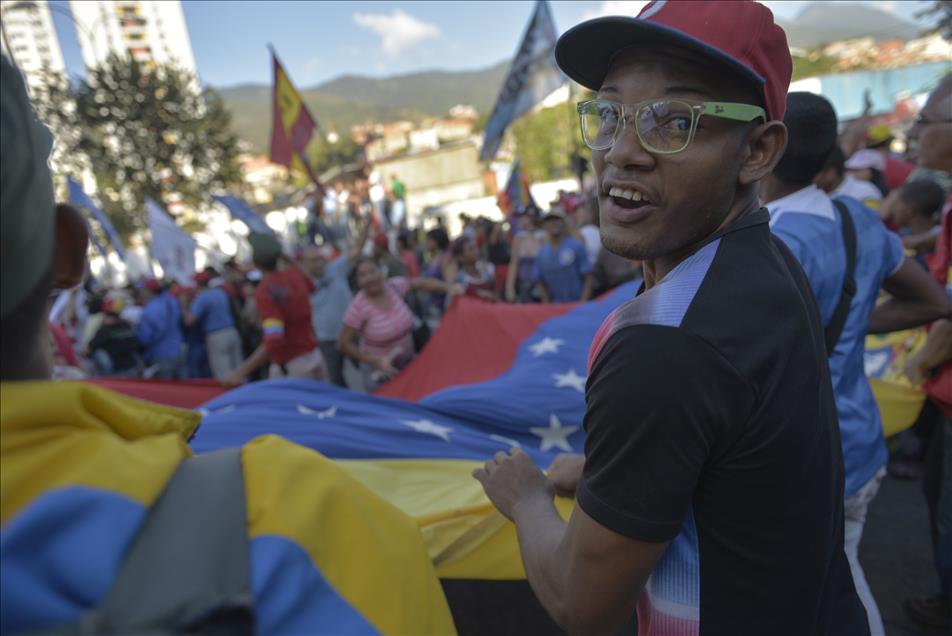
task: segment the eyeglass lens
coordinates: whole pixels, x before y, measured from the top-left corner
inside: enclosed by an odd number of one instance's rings
[[[639,137],[647,150],[664,153],[676,152],[685,148],[690,140],[694,114],[691,106],[684,102],[668,100],[658,100],[640,106],[635,114],[634,121]],[[581,115],[581,122],[584,140],[592,149],[606,149],[613,144],[622,127],[620,123],[622,106],[614,103],[597,101],[591,103],[584,108]]]

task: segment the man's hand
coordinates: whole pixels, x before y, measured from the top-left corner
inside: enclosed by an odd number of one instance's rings
[[[554,486],[525,452],[520,449],[512,449],[509,454],[500,451],[482,467],[473,471],[473,475],[482,485],[488,497],[499,512],[509,519],[513,521],[515,508],[522,502],[537,497],[545,497],[551,499],[554,493]]]
[[[393,365],[391,361],[392,359],[392,352],[388,356],[376,358],[372,365],[383,377],[385,379],[389,379],[396,375],[398,371]]]
[[[220,380],[220,383],[227,388],[234,388],[242,385],[245,383],[246,377],[238,371],[236,371]]]
[[[913,386],[919,387],[927,378],[930,370],[924,366],[923,361],[919,355],[915,355],[906,360],[904,367],[904,373]]]
[[[560,453],[554,460],[547,471],[548,478],[554,485],[556,494],[565,497],[573,497],[577,489],[584,465],[584,455],[573,453]]]

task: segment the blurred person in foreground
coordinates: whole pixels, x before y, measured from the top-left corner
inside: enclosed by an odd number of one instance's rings
[[[936,570],[940,581],[937,594],[928,598],[907,599],[905,606],[907,613],[919,623],[949,629],[952,625],[952,418],[952,321],[944,319],[933,322],[925,345],[907,362],[906,373],[914,383],[925,382],[922,386],[939,413],[928,449],[923,486],[929,508]],[[941,218],[941,229],[930,270],[935,280],[952,296],[952,169],[952,74],[947,74],[930,94],[915,123],[907,134],[909,157],[918,164],[910,176],[911,182],[924,177],[934,180],[942,186],[948,196]]]
[[[882,333],[917,327],[949,314],[952,306],[942,290],[915,260],[905,256],[899,236],[888,230],[875,212],[850,197],[832,199],[813,183],[837,145],[837,118],[832,106],[825,98],[809,93],[796,92],[788,94],[785,121],[789,139],[784,155],[760,190],[770,212],[772,232],[784,241],[800,262],[811,284],[825,331],[831,376],[835,394],[845,473],[845,550],[850,563],[854,583],[867,612],[871,635],[884,636],[883,622],[859,560],[859,548],[869,506],[879,490],[888,457],[879,410],[864,369],[865,340],[867,332]],[[874,310],[881,290],[886,290],[892,297]]]
[[[568,235],[565,215],[559,208],[555,208],[543,218],[542,224],[548,240],[540,248],[535,258],[534,271],[534,279],[538,287],[542,303],[564,303],[590,300],[592,293],[592,266],[585,247],[578,239]]]
[[[255,304],[260,319],[263,339],[261,344],[233,373],[222,380],[224,386],[239,386],[253,373],[270,362],[268,378],[299,378],[323,380],[327,377],[323,358],[313,331],[310,298],[315,288],[314,282],[294,264],[287,261],[277,238],[271,233],[251,233],[248,238],[252,247],[253,261],[264,277],[255,289]]]
[[[3,292],[0,302],[0,559],[0,630],[5,634],[34,633],[136,634],[157,633],[277,634],[282,633],[453,633],[452,620],[416,524],[319,454],[274,436],[260,436],[240,448],[193,457],[187,443],[199,424],[200,414],[137,400],[86,383],[52,382],[46,317],[51,290],[79,285],[83,273],[88,231],[80,213],[67,205],[54,208],[52,181],[47,161],[52,139],[35,118],[20,75],[4,56],[0,61],[0,265]]]
[[[585,456],[560,456],[546,477],[522,450],[499,453],[474,473],[496,508],[515,523],[528,581],[544,606],[569,633],[616,633],[637,612],[639,635],[670,634],[868,634],[865,612],[855,591],[843,545],[843,470],[834,399],[818,313],[809,284],[793,254],[769,230],[769,214],[758,204],[758,186],[780,160],[787,140],[783,117],[792,64],[785,35],[765,6],[751,2],[651,2],[637,18],[609,17],[584,22],[560,36],[555,58],[566,75],[598,94],[578,107],[584,140],[593,151],[604,248],[644,264],[644,288],[608,316],[592,343],[586,393]],[[556,492],[575,495],[577,503],[566,524],[551,501]]]
[[[207,271],[198,273],[193,277],[199,291],[193,301],[184,295],[180,296],[183,321],[186,327],[198,326],[203,336],[208,363],[215,378],[221,380],[235,372],[243,361],[242,342],[232,309],[231,300],[224,288],[220,285],[214,287],[210,285],[215,274]]]
[[[178,302],[159,280],[153,279],[144,280],[139,286],[139,293],[142,300],[143,308],[140,319],[135,328],[136,335],[145,351],[145,363],[155,369],[154,377],[160,379],[185,379],[186,371],[181,309]]]

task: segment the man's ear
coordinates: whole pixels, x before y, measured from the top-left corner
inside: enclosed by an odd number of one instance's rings
[[[747,151],[738,176],[740,185],[745,186],[761,180],[771,173],[784,154],[787,142],[787,131],[783,123],[778,121],[771,121],[757,127],[749,136],[747,142]]]
[[[82,283],[86,268],[86,257],[89,234],[88,226],[79,211],[70,205],[58,204],[55,209],[54,284],[55,289],[68,289],[77,286]]]

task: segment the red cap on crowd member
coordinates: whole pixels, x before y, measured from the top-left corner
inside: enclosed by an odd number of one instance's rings
[[[389,249],[389,240],[388,236],[384,233],[379,233],[373,238],[373,243],[377,246],[383,249]]]
[[[196,273],[193,277],[194,282],[198,284],[206,284],[212,279],[214,275],[210,272],[208,270]]]
[[[656,0],[646,5],[636,17],[611,16],[589,20],[570,29],[559,38],[555,53],[558,65],[571,79],[592,90],[599,91],[614,56],[623,49],[642,44],[666,43],[693,50],[736,71],[760,89],[769,119],[782,121],[785,113],[787,93],[792,72],[792,62],[784,30],[775,23],[772,12],[764,5],[747,0],[730,2],[674,0]]]
[[[169,291],[173,297],[178,298],[187,295],[192,294],[196,291],[194,287],[183,285],[177,284],[173,284]]]
[[[162,287],[160,281],[154,278],[150,278],[145,280],[141,282],[141,287],[149,290],[155,292],[160,292]]]

